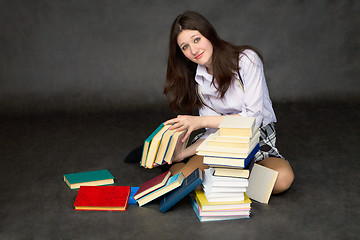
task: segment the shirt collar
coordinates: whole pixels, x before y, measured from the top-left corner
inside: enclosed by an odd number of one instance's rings
[[[202,81],[207,81],[212,82],[213,76],[208,73],[206,67],[203,65],[198,65],[197,68],[196,72],[195,79],[197,83],[201,84]]]

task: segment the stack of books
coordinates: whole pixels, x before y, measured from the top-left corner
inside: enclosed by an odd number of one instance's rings
[[[259,149],[259,130],[255,125],[255,118],[251,117],[233,116],[225,116],[223,120],[219,126],[219,130],[215,133],[210,135],[197,149],[197,154],[204,157],[204,164],[209,165],[209,169],[205,169],[204,180],[202,184],[202,189],[195,191],[191,201],[194,209],[201,221],[229,220],[233,219],[250,218],[251,201],[246,193],[249,183],[249,178],[251,170],[254,165],[254,156]]]
[[[172,162],[174,156],[178,152],[185,148],[187,144],[187,141],[183,142],[181,141],[184,131],[169,130],[170,125],[164,125],[162,122],[150,135],[144,142],[144,144],[140,166],[150,169],[155,165],[161,165],[166,162],[168,163]]]

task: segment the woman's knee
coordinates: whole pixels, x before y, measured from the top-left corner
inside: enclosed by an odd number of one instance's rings
[[[285,191],[290,188],[294,180],[294,174],[291,167],[290,166],[288,167],[277,169],[278,173],[278,175],[273,191],[274,194],[280,193]]]

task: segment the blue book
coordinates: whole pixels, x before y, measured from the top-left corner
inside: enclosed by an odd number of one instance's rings
[[[72,189],[77,189],[81,187],[79,186],[100,186],[114,184],[114,178],[111,173],[107,170],[98,170],[94,171],[82,172],[77,173],[65,174],[64,176],[64,180],[71,190]]]
[[[182,199],[189,194],[197,187],[202,184],[203,178],[202,171],[198,168],[193,172],[186,178],[184,180],[181,186],[164,197],[160,202],[160,211],[164,212],[168,211],[168,210]]]
[[[128,204],[136,204],[136,200],[134,198],[135,193],[138,191],[139,187],[131,187],[131,189],[129,199]]]

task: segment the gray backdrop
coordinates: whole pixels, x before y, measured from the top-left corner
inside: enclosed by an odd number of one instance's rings
[[[106,111],[143,106],[166,105],[166,99],[163,94],[163,83],[165,78],[169,29],[176,16],[186,10],[195,10],[207,17],[213,24],[222,38],[236,44],[247,44],[255,46],[263,53],[265,61],[265,69],[271,96],[274,101],[357,100],[360,92],[359,75],[359,17],[360,1],[288,1],[266,0],[238,1],[198,1],[190,0],[173,1],[165,0],[151,1],[119,0],[109,1],[100,0],[8,1],[0,0],[0,113],[14,113],[64,111]]]

